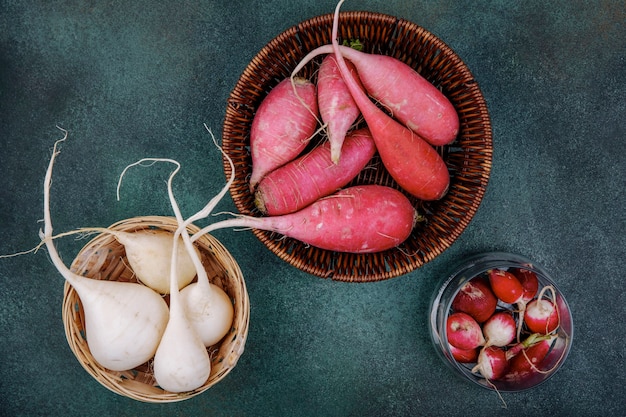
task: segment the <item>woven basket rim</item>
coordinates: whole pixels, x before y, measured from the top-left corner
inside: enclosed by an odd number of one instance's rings
[[[347,11],[340,13],[339,37],[343,39],[353,35],[371,42],[371,47],[400,59],[428,78],[428,73],[442,76],[431,81],[447,93],[461,114],[461,131],[456,142],[440,149],[446,156],[446,162],[456,175],[451,177],[451,187],[449,192],[440,202],[416,203],[421,214],[425,215],[431,229],[424,230],[416,228],[410,238],[412,244],[380,254],[361,255],[333,252],[306,246],[276,233],[252,229],[253,234],[272,252],[282,260],[303,271],[324,278],[353,282],[363,282],[383,280],[403,275],[423,266],[451,246],[466,228],[478,209],[486,190],[491,170],[493,148],[491,122],[486,103],[479,86],[466,64],[445,42],[413,22],[386,14],[364,11]],[[235,163],[235,181],[230,188],[231,196],[238,210],[243,214],[261,216],[255,209],[246,181],[251,162],[246,147],[249,143],[249,127],[254,110],[266,92],[296,66],[291,63],[296,62],[316,46],[329,42],[333,15],[329,13],[306,20],[287,29],[268,42],[253,58],[244,70],[228,98],[223,129],[223,147],[226,153]],[[232,173],[228,160],[224,157],[223,166],[227,177]],[[410,55],[414,48],[411,42],[419,44],[419,54]],[[377,43],[370,41],[379,35],[383,41]],[[456,106],[462,102],[462,109]]]
[[[140,371],[136,369],[122,372],[112,371],[100,366],[92,357],[84,335],[84,319],[79,297],[73,287],[66,282],[64,288],[64,295],[62,307],[62,318],[69,347],[83,368],[102,385],[114,393],[142,402],[161,403],[181,401],[195,396],[205,391],[225,378],[236,365],[244,350],[249,327],[250,305],[244,277],[236,261],[223,245],[213,235],[204,235],[194,243],[206,259],[214,259],[215,264],[222,268],[224,276],[228,277],[231,287],[223,288],[233,300],[235,311],[231,331],[216,345],[210,348],[212,370],[208,380],[200,387],[192,391],[181,393],[168,392],[151,383],[133,379]],[[158,216],[141,216],[119,221],[108,227],[114,230],[130,231],[154,228],[173,232],[179,225],[174,217]],[[110,235],[100,234],[83,246],[70,266],[73,271],[82,269],[82,254],[89,255],[89,250],[105,247],[111,251],[123,251],[123,247]],[[117,264],[113,266],[113,276],[120,269],[124,269],[125,273],[129,273],[123,259],[119,259]],[[201,229],[193,224],[187,228],[191,235]],[[109,273],[111,269],[107,267],[107,271],[89,272],[90,276]],[[141,373],[149,379],[144,369],[149,369],[149,365],[143,364]],[[95,279],[109,279],[105,276]]]

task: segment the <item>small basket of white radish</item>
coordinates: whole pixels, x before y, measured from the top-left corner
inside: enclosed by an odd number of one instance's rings
[[[516,254],[495,252],[475,255],[461,262],[444,280],[431,301],[430,328],[435,349],[456,373],[482,387],[502,392],[520,391],[535,387],[549,379],[563,364],[572,346],[574,329],[571,311],[563,295],[552,278],[544,268],[524,257]]]
[[[104,386],[114,392],[143,402],[169,402],[183,400],[204,392],[224,378],[234,367],[243,352],[248,330],[249,312],[249,301],[243,276],[237,262],[220,242],[209,234],[203,234],[194,244],[212,285],[221,291],[213,291],[218,295],[217,303],[225,303],[225,320],[220,319],[215,322],[228,324],[226,328],[219,325],[204,332],[203,344],[210,360],[208,369],[204,364],[204,371],[200,373],[196,388],[179,392],[170,391],[163,388],[164,383],[155,378],[155,359],[151,355],[147,360],[143,358],[132,364],[122,364],[120,369],[112,370],[115,366],[108,363],[104,366],[95,359],[92,352],[96,343],[85,330],[85,318],[82,301],[74,287],[66,282],[63,303],[63,320],[69,346],[85,370]],[[92,279],[131,283],[142,282],[135,271],[129,250],[112,234],[102,233],[85,245],[73,261],[70,269],[78,275]],[[147,239],[163,237],[169,243],[178,225],[174,217],[145,216],[125,220],[108,227],[112,232],[128,234],[129,238],[145,238],[144,234],[153,235]],[[180,293],[185,302],[197,301],[192,289],[199,283],[191,264],[191,273],[179,275]],[[163,280],[152,280],[141,285],[151,286],[169,302],[169,288],[163,285]],[[192,225],[187,227],[191,235],[200,229]],[[107,356],[113,355],[111,346],[105,345]],[[153,260],[148,267],[159,268]],[[117,357],[112,357],[111,362],[120,361]],[[139,298],[131,301],[140,303]],[[201,370],[200,364],[196,370]]]
[[[45,245],[54,266],[65,279],[63,306],[63,320],[69,346],[84,369],[105,387],[118,394],[143,402],[173,402],[188,399],[203,392],[220,381],[234,368],[243,352],[248,332],[250,305],[243,275],[236,261],[218,240],[195,225],[193,221],[207,216],[227,190],[227,186],[199,212],[184,221],[172,191],[172,181],[180,166],[175,160],[147,158],[129,166],[166,161],[177,166],[168,180],[168,192],[175,217],[145,216],[122,220],[107,228],[89,227],[54,235],[50,207],[52,172],[59,144],[67,139],[67,130],[64,137],[55,143],[44,181],[44,228],[40,231],[41,243],[35,249]],[[75,234],[99,234],[83,247],[69,267],[64,264],[56,248],[55,239]],[[1,257],[22,255],[31,250]]]
[[[248,224],[262,243],[281,259],[306,272],[325,278],[354,282],[378,281],[409,273],[435,258],[453,243],[471,221],[483,197],[491,171],[492,135],[488,110],[478,84],[460,57],[441,40],[416,24],[397,17],[366,11],[339,12],[341,0],[334,13],[312,18],[287,29],[264,46],[245,69],[229,97],[223,129],[224,168],[227,176],[234,171],[235,179],[229,189],[239,213],[264,220],[259,226],[287,215],[299,218],[289,227],[264,228]],[[387,215],[388,208],[375,201],[388,198],[403,200],[380,187],[395,189],[405,197],[401,204],[414,209]],[[377,229],[380,242],[350,241],[367,227]],[[342,211],[346,213],[344,219],[319,214]],[[372,196],[367,203],[359,204],[365,194]],[[302,224],[311,225],[308,230],[300,231]],[[317,232],[323,237],[307,239]]]

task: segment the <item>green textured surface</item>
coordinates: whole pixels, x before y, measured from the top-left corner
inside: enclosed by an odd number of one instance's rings
[[[407,18],[439,36],[463,58],[480,84],[491,112],[495,144],[492,176],[486,196],[472,223],[448,251],[421,269],[390,281],[367,284],[340,283],[307,275],[279,261],[248,231],[223,230],[215,234],[237,259],[246,278],[251,302],[251,323],[246,350],[233,372],[206,393],[181,403],[157,405],[139,403],[109,392],[83,370],[67,346],[61,321],[62,279],[43,252],[0,261],[0,416],[159,416],[197,415],[255,416],[572,415],[625,415],[624,343],[620,323],[624,315],[625,191],[626,14],[623,1],[419,1],[347,1],[342,10],[369,10]],[[219,135],[227,97],[250,59],[274,36],[302,20],[334,11],[335,2],[326,0],[312,2],[231,0],[196,2],[3,1],[0,5],[0,179],[0,253],[11,253],[35,246],[42,216],[42,181],[53,142],[62,136],[56,124],[71,132],[56,165],[52,195],[52,211],[56,232],[84,226],[106,226],[118,220],[139,215],[171,214],[163,185],[170,167],[133,171],[124,184],[121,201],[115,201],[116,180],[124,166],[147,155],[174,158],[183,165],[174,188],[185,216],[199,210],[225,183],[220,157],[203,126],[203,122]],[[533,391],[502,395],[509,408],[505,411],[496,394],[473,386],[454,376],[435,354],[427,330],[427,306],[439,279],[459,260],[472,253],[492,250],[518,252],[541,264],[553,274],[573,309],[576,331],[574,347],[564,367],[550,381]],[[58,243],[63,257],[68,263],[83,243],[67,239]],[[228,195],[218,209],[235,210]]]

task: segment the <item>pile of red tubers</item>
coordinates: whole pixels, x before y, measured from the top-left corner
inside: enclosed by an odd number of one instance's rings
[[[447,340],[452,355],[457,362],[473,365],[471,372],[488,380],[521,381],[538,373],[550,372],[542,364],[558,337],[556,333],[560,324],[560,315],[554,287],[548,285],[541,288],[536,274],[529,269],[513,268],[508,270],[500,269],[492,269],[473,278],[464,285],[455,296],[446,324]]]

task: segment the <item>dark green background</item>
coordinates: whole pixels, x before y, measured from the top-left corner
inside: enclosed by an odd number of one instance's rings
[[[45,252],[0,260],[0,415],[59,416],[187,416],[204,415],[247,416],[582,415],[625,415],[624,327],[625,191],[625,100],[626,7],[623,1],[497,1],[349,0],[342,10],[369,10],[407,18],[439,36],[463,58],[480,84],[492,115],[495,156],[489,188],[474,220],[449,250],[421,269],[390,281],[367,284],[348,284],[312,277],[281,262],[248,231],[221,230],[216,235],[237,259],[246,278],[251,302],[250,328],[246,350],[232,374],[206,393],[181,403],[158,405],[138,403],[107,391],[83,370],[67,346],[61,320],[62,278],[51,265]],[[171,213],[164,185],[170,166],[133,171],[124,184],[121,202],[114,199],[118,175],[127,164],[147,156],[176,158],[183,165],[174,187],[184,216],[199,210],[225,183],[220,157],[203,126],[204,122],[219,136],[227,97],[250,59],[273,37],[302,20],[334,11],[335,1],[241,1],[170,2],[136,1],[2,1],[0,8],[0,236],[0,253],[10,253],[36,246],[42,213],[42,181],[53,142],[62,136],[56,124],[70,131],[57,163],[52,191],[52,214],[57,233],[83,226],[107,226],[125,217]],[[428,304],[437,283],[455,263],[469,254],[491,250],[510,251],[529,257],[551,271],[573,309],[576,330],[574,347],[564,367],[542,387],[522,393],[502,395],[509,408],[505,411],[496,394],[461,381],[436,357],[427,329]],[[69,263],[83,243],[70,238],[59,242],[62,257]],[[229,195],[217,210],[235,210]]]

